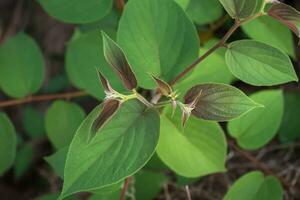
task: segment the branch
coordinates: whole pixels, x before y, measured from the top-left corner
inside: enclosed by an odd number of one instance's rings
[[[187,68],[182,72],[174,79],[169,83],[172,86],[181,79],[187,74],[191,71],[201,62],[215,51],[219,48],[225,45],[230,36],[239,28],[240,24],[240,23],[236,21],[235,23],[224,36],[221,40],[208,50],[205,54],[200,57],[195,61]]]
[[[126,195],[126,191],[127,192],[131,177],[127,177],[125,180],[121,193],[120,198],[120,200],[125,200]]]
[[[87,94],[86,92],[82,91],[75,91],[77,92],[62,93],[56,94],[52,94],[35,96],[31,96],[20,99],[15,99],[11,100],[3,101],[0,102],[0,109],[1,107],[5,107],[12,106],[22,104],[29,103],[33,102],[46,101],[57,99],[69,99],[82,96],[86,96]]]

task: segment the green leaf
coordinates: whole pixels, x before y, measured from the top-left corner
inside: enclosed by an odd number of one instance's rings
[[[196,24],[201,25],[211,23],[217,20],[221,17],[222,17],[223,11],[222,6],[219,2],[218,0],[190,0],[190,2],[186,8],[186,12]]]
[[[227,67],[225,60],[225,52],[227,52],[223,49],[221,48],[214,52],[208,57],[199,64],[197,66],[192,72],[181,81],[179,82],[175,85],[176,89],[182,93],[184,93],[190,88],[196,84],[211,82],[229,84],[233,81],[234,77],[233,76]],[[216,43],[219,41],[215,39],[212,40],[206,43],[199,53],[199,56],[208,51],[210,47],[211,47]]]
[[[137,200],[151,200],[155,199],[155,198],[160,191],[163,185],[167,180],[167,177],[163,174],[153,172],[149,171],[144,171],[142,170],[134,176],[135,190],[135,195]]]
[[[253,171],[255,172],[251,172],[244,175],[236,181],[227,193],[223,199],[224,200],[239,200],[241,199],[241,195],[243,196],[243,200],[282,200],[283,198],[283,191],[282,187],[280,183],[276,178],[272,176],[264,177],[262,173],[258,171]]]
[[[283,114],[284,106],[283,94],[281,90],[268,90],[264,91],[261,91],[250,96],[253,100],[265,106],[257,108],[251,111],[237,119],[229,122],[228,127],[229,132],[231,136],[237,139],[238,143],[242,148],[251,150],[256,149],[262,147],[270,141],[276,134],[280,126]]]
[[[206,120],[221,121],[228,121],[238,117],[257,107],[261,106],[256,103],[245,95],[242,91],[232,86],[223,84],[211,83],[207,84],[199,84],[190,89],[186,94],[184,98],[185,100],[185,104],[190,104],[200,95],[199,99],[195,107],[192,111],[192,114],[198,117]]]
[[[154,153],[158,141],[159,133],[159,116],[157,112],[151,108],[147,108],[144,104],[134,99],[125,102],[111,120],[106,123],[98,132],[92,140],[88,143],[88,137],[91,126],[102,109],[101,105],[97,107],[92,111],[79,128],[70,146],[65,167],[63,192],[62,190],[61,198],[77,192],[84,191],[89,191],[99,189],[116,183],[135,173],[142,168]]]
[[[103,32],[102,31],[103,41],[103,46],[104,56],[113,69],[116,71],[122,81],[124,86],[129,90],[134,90],[137,86],[137,81],[135,76],[131,69],[131,68],[123,51],[108,35]]]
[[[33,158],[34,152],[33,146],[29,144],[25,144],[21,146],[21,147],[17,152],[15,159],[14,166],[14,174],[16,178],[19,178],[24,175],[24,174],[30,167]]]
[[[81,107],[76,104],[60,100],[54,101],[46,112],[45,121],[46,132],[49,139],[53,146],[58,149],[69,145],[78,127],[83,120],[85,116],[85,114]]]
[[[300,129],[299,125],[300,119],[300,95],[297,91],[296,93],[286,93],[284,96],[284,113],[280,129],[278,130],[281,141],[286,142],[292,142],[299,138],[300,138]]]
[[[238,20],[244,19],[248,17],[250,17],[258,13],[263,10],[263,6],[265,5],[265,0],[219,0],[220,2],[231,17],[235,19],[240,19]]]
[[[46,194],[37,198],[34,199],[36,200],[58,200],[56,199],[60,196],[59,195],[58,193],[55,193],[51,194]],[[63,199],[66,200],[79,200],[79,198],[75,196],[70,196],[70,197]]]
[[[170,109],[169,109],[161,115],[161,132],[157,149],[157,154],[164,163],[179,175],[187,177],[197,177],[219,172],[225,171],[225,163],[227,146],[224,134],[221,128],[217,123],[196,119],[195,117],[191,117],[188,121],[184,129],[182,129],[180,112],[176,112],[172,119]]]
[[[90,197],[88,200],[119,200],[120,198],[121,190],[114,193],[105,195],[103,195],[95,194],[91,196]]]
[[[268,15],[272,17],[282,23],[288,27],[299,37],[300,37],[300,12],[294,8],[286,4],[279,2],[275,1],[273,4],[269,9],[268,11]]]
[[[57,175],[61,178],[63,178],[65,164],[67,156],[67,151],[68,153],[69,146],[67,146],[60,149],[53,154],[44,158],[47,162],[53,169]]]
[[[176,0],[174,1],[178,3],[178,5],[179,5],[184,9],[186,9],[190,2],[190,0]]]
[[[272,46],[280,49],[285,52],[289,55],[295,58],[294,45],[293,36],[290,30],[283,25],[275,20],[268,16],[262,16],[260,17],[250,21],[242,26],[243,31],[249,36],[254,39],[260,42],[264,42]]]
[[[117,76],[112,70],[105,60],[103,52],[102,38],[99,31],[91,31],[86,33],[78,35],[80,36],[75,38],[68,43],[67,51],[66,56],[66,70],[69,78],[74,85],[79,88],[86,90],[89,94],[101,100],[104,96],[104,91],[100,83],[95,66],[107,77],[108,77],[110,82],[115,89],[119,90],[123,89],[122,85]]]
[[[155,89],[155,84],[152,79],[148,74],[152,74],[159,78],[168,82],[174,78],[198,57],[199,43],[197,33],[192,23],[181,8],[172,0],[130,0],[126,5],[126,7],[120,21],[117,37],[118,38],[118,42],[123,49],[133,70],[136,74],[139,86],[150,89]]]
[[[14,163],[16,152],[16,147],[17,143],[16,134],[14,127],[10,120],[5,113],[1,112],[0,113],[0,162],[0,176],[4,174],[12,165]]]
[[[42,54],[37,44],[31,37],[24,33],[20,33],[7,40],[0,48],[0,86],[3,91],[9,96],[18,98],[35,93],[39,90],[42,84],[44,76],[44,63]]]
[[[237,41],[230,44],[226,53],[226,62],[230,70],[236,77],[245,82],[252,85],[259,86],[269,86],[281,84],[286,83],[292,81],[298,81],[298,78],[294,70],[293,66],[289,57],[284,53],[280,50],[266,44],[260,42],[249,40],[240,40],[242,41]]]
[[[28,106],[24,107],[22,111],[23,111],[22,115],[23,121],[22,120],[24,129],[28,136],[29,136],[32,138],[38,138],[44,135],[45,131],[44,124],[44,117],[42,113],[32,106]]]
[[[108,14],[111,9],[113,1],[111,0],[90,0],[83,3],[82,1],[78,0],[38,0],[38,1],[48,14],[57,19],[67,23],[85,23],[97,21],[103,17]]]

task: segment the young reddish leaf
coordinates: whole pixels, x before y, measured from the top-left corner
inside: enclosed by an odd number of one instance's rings
[[[195,86],[188,91],[185,96],[185,104],[190,105],[191,109],[194,105],[194,109],[191,110],[192,114],[200,118],[208,120],[219,121],[227,121],[238,117],[243,114],[260,105],[256,103],[245,95],[245,94],[236,88],[229,85],[212,83],[210,84],[200,84]]]
[[[120,107],[121,103],[119,100],[112,99],[108,99],[103,103],[103,107],[100,114],[99,115],[95,120],[92,125],[90,134],[89,141],[93,138],[98,131],[107,121],[113,117],[113,116],[117,111]]]
[[[109,82],[106,78],[100,71],[101,70],[96,69],[98,73],[99,79],[103,87],[106,94],[115,92],[115,91],[111,86]]]
[[[299,38],[300,36],[300,12],[298,11],[294,8],[286,4],[278,2],[274,2],[273,4],[268,11],[268,15],[274,18],[290,28]]]
[[[132,70],[122,49],[107,35],[103,32],[102,31],[103,39],[103,45],[104,55],[107,61],[111,66],[118,74],[122,81],[125,87],[130,90],[135,89],[137,86],[137,81],[135,76]]]
[[[202,90],[200,90],[197,95],[190,103],[185,105],[180,103],[180,105],[182,112],[182,126],[184,127],[191,114],[191,112],[195,109],[197,104],[199,101],[200,97],[202,93]],[[173,112],[175,111],[173,106]]]
[[[159,90],[160,90],[161,94],[165,96],[170,96],[173,92],[173,91],[170,85],[164,81],[158,78],[153,75],[151,75],[152,77],[155,81]]]

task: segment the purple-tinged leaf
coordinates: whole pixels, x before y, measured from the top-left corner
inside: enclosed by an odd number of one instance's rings
[[[92,125],[90,133],[89,141],[93,138],[100,128],[109,120],[110,120],[120,107],[121,103],[119,100],[111,99],[107,99],[109,100],[104,101],[102,110],[101,111],[99,115],[95,120]]]
[[[300,37],[300,12],[298,11],[294,8],[286,4],[278,2],[274,2],[272,6],[270,7],[268,11],[268,15],[274,18],[288,27],[299,37]]]
[[[208,120],[217,121],[227,121],[236,118],[245,113],[260,105],[256,103],[248,97],[241,91],[234,87],[229,85],[212,83],[210,84],[200,84],[195,86],[188,91],[184,97],[186,105],[194,106],[194,109],[191,110],[192,114],[200,118]]]
[[[162,95],[166,96],[170,96],[173,92],[173,91],[170,85],[164,81],[158,78],[153,75],[151,75],[153,79],[154,79],[159,90]]]
[[[137,81],[135,76],[131,68],[123,51],[110,37],[103,32],[102,31],[103,39],[103,47],[104,55],[107,61],[111,66],[117,73],[122,81],[124,86],[128,89],[131,90],[135,89],[137,86]]]
[[[97,69],[98,74],[99,78],[100,81],[103,87],[106,94],[109,93],[115,92],[115,91],[112,87],[107,79],[100,71],[100,70]]]

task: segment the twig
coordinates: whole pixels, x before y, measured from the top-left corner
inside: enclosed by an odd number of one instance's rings
[[[200,57],[195,61],[188,67],[182,72],[174,79],[169,83],[171,86],[175,84],[177,82],[187,74],[191,71],[201,62],[215,51],[219,48],[225,45],[227,40],[228,40],[231,35],[239,28],[240,24],[240,23],[236,21],[235,23],[224,36],[221,40],[208,50],[205,54]]]
[[[125,0],[115,0],[115,4],[118,10],[122,13],[124,9],[125,5]]]
[[[36,102],[43,101],[47,101],[57,99],[69,99],[82,96],[86,96],[87,94],[86,92],[82,91],[77,91],[75,92],[63,93],[55,94],[51,94],[35,96],[31,96],[20,99],[16,99],[4,101],[0,102],[0,109],[1,107],[5,107],[12,106],[22,104]]]
[[[130,177],[127,177],[125,180],[121,193],[120,198],[120,200],[125,200],[127,189],[128,191],[128,187],[130,182]]]
[[[189,188],[188,184],[187,186],[186,184],[185,189],[187,194],[187,198],[188,200],[192,200],[191,195]]]

